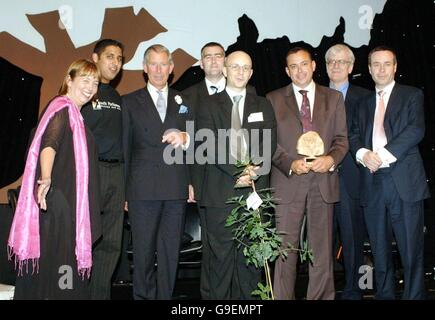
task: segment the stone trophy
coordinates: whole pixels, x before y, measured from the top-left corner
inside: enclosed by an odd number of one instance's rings
[[[305,156],[304,161],[305,159],[306,165],[310,167],[312,162],[316,159],[316,157],[324,154],[324,144],[322,139],[316,131],[308,131],[300,136],[297,142],[297,146],[296,146],[298,154]]]

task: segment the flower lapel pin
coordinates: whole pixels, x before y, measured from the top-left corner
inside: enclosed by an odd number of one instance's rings
[[[183,100],[182,100],[181,96],[177,95],[173,98],[175,99],[176,103],[180,105],[178,113],[181,114],[186,113],[190,112],[189,111],[188,107],[182,104]]]

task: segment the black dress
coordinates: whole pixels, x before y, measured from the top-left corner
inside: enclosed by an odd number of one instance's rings
[[[46,147],[52,147],[56,152],[51,178],[51,187],[46,197],[47,205],[47,211],[40,214],[40,248],[39,271],[34,270],[31,262],[23,266],[23,275],[17,276],[14,299],[86,299],[90,298],[87,276],[83,279],[78,274],[75,251],[76,237],[76,201],[75,164],[72,131],[69,124],[68,109],[64,108],[55,114],[48,124],[41,141],[41,151]],[[98,201],[99,197],[97,181],[97,156],[92,134],[86,127],[86,136],[88,149],[89,167],[89,202],[92,238],[93,244],[100,236],[100,213]],[[40,177],[39,159],[36,177]]]

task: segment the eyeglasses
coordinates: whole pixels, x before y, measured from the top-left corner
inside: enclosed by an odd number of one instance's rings
[[[352,62],[345,60],[330,60],[326,61],[326,63],[328,66],[333,66],[337,64],[340,66],[343,66],[347,64],[349,64]]]
[[[237,72],[241,70],[245,73],[249,72],[251,70],[252,66],[248,65],[243,65],[243,66],[235,64],[231,64],[226,67],[232,70],[232,71]]]

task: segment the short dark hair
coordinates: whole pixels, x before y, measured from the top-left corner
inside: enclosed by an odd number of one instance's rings
[[[102,39],[96,43],[94,48],[93,53],[95,53],[99,56],[104,51],[106,47],[111,46],[119,47],[123,53],[124,49],[124,47],[122,43],[116,40],[110,39]]]
[[[381,51],[390,51],[393,55],[394,64],[397,64],[397,59],[395,51],[390,47],[385,45],[381,45],[374,48],[369,52],[368,57],[368,65],[372,64],[371,63],[371,57],[373,53]]]
[[[302,47],[293,47],[295,48],[291,48],[287,53],[286,58],[287,61],[288,56],[292,54],[296,54],[297,52],[302,51],[306,52],[309,56],[310,60],[314,60],[312,59],[312,55],[309,49]]]
[[[210,47],[214,47],[216,46],[221,48],[224,53],[225,56],[225,50],[224,48],[220,43],[216,42],[209,42],[205,44],[201,49],[201,57],[202,57],[204,49]]]

